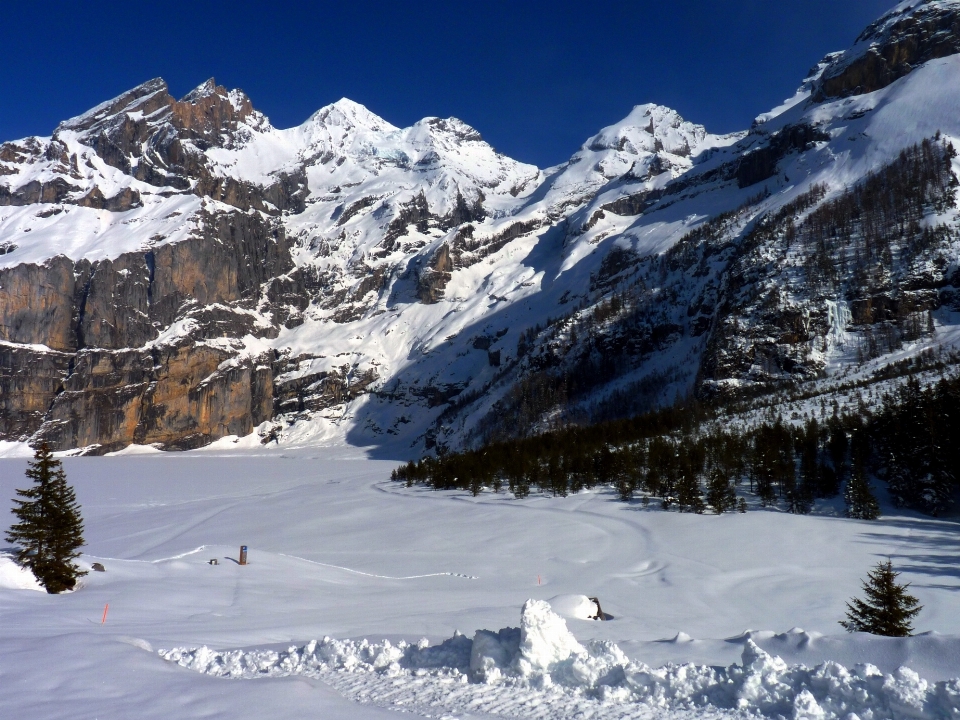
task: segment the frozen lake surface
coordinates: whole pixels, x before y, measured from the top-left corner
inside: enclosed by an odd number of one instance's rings
[[[389,482],[395,462],[369,460],[359,448],[325,448],[229,456],[210,451],[63,460],[87,523],[84,566],[100,561],[107,572],[92,572],[67,596],[42,593],[4,557],[0,564],[0,718],[64,718],[382,718],[404,712],[433,717],[583,717],[722,716],[752,712],[797,717],[935,717],[960,707],[958,685],[942,682],[960,676],[960,537],[958,524],[891,510],[879,522],[847,521],[829,504],[806,518],[769,510],[719,516],[679,514],[617,501],[613,491],[592,491],[565,498],[433,492]],[[837,624],[868,570],[889,556],[924,606],[911,639],[847,635]],[[23,458],[0,460],[0,502],[7,508],[16,488],[26,486]],[[597,596],[611,621],[586,620],[582,596]],[[241,543],[249,546],[249,565],[236,564]],[[652,670],[671,663],[695,666]]]

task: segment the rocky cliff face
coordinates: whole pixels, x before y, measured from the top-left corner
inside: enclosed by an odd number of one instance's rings
[[[846,97],[851,95],[870,93],[886,87],[928,61],[960,53],[960,15],[954,2],[947,0],[939,2],[903,3],[871,25],[863,32],[849,51],[840,54],[824,71],[817,90],[818,98]]]
[[[827,57],[786,104],[760,117],[748,132],[718,137],[661,106],[645,105],[586,141],[566,164],[543,170],[503,157],[460,120],[429,118],[402,130],[347,99],[322,109],[299,127],[279,131],[240,93],[208,81],[178,101],[155,79],[60,125],[50,136],[0,144],[0,438],[104,453],[134,443],[179,450],[251,433],[282,444],[338,439],[358,443],[398,443],[409,452],[639,412],[693,392],[704,398],[748,396],[801,386],[814,393],[828,378],[955,343],[960,280],[953,143],[960,135],[959,3],[940,0],[897,8],[865,31],[852,50]]]

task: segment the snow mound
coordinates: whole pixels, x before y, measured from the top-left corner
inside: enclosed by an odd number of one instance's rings
[[[45,590],[31,571],[18,565],[13,558],[7,555],[0,555],[0,588],[9,589],[16,589],[33,590],[45,592]]]
[[[812,668],[801,665],[790,666],[746,638],[740,664],[724,668],[683,664],[654,668],[630,661],[614,643],[596,641],[580,644],[547,602],[530,600],[522,607],[521,627],[478,631],[472,640],[458,633],[435,647],[423,640],[416,644],[325,639],[283,651],[267,650],[216,651],[206,648],[159,651],[162,658],[202,673],[229,678],[247,678],[303,675],[323,678],[344,692],[369,699],[383,692],[407,705],[506,715],[535,707],[553,717],[619,717],[637,712],[703,709],[789,718],[896,720],[910,718],[916,720],[960,717],[960,679],[931,683],[905,667],[886,675],[870,664],[856,665],[852,670],[830,661]]]
[[[554,613],[566,618],[587,620],[594,619],[597,613],[597,605],[585,595],[559,595],[552,598],[548,601],[550,606]]]

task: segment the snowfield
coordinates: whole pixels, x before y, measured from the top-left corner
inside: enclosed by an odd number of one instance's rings
[[[960,713],[960,590],[957,523],[893,511],[876,523],[846,520],[828,503],[806,518],[769,510],[719,516],[683,515],[616,501],[613,491],[592,491],[565,498],[437,493],[387,481],[395,462],[370,459],[359,449],[335,447],[224,454],[216,448],[175,455],[145,454],[63,460],[87,521],[84,566],[100,562],[107,572],[91,572],[74,593],[54,597],[41,592],[4,556],[0,563],[0,718],[82,718],[383,718],[398,710],[422,717],[599,718],[649,717],[948,718]],[[837,623],[868,569],[889,556],[924,606],[913,638],[895,639],[846,634]],[[5,506],[24,482],[25,459],[0,459],[0,496]],[[599,598],[609,621],[595,621],[588,596]],[[241,543],[249,546],[249,565],[236,564]]]

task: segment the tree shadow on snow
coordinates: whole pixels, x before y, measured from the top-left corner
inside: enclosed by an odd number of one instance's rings
[[[868,542],[897,547],[898,552],[880,552],[878,556],[893,561],[896,571],[942,580],[952,577],[958,581],[957,585],[940,584],[925,584],[916,586],[960,592],[960,567],[956,560],[960,552],[960,523],[949,521],[919,518],[897,518],[883,521],[883,526],[907,530],[906,534],[879,531],[862,533]]]

